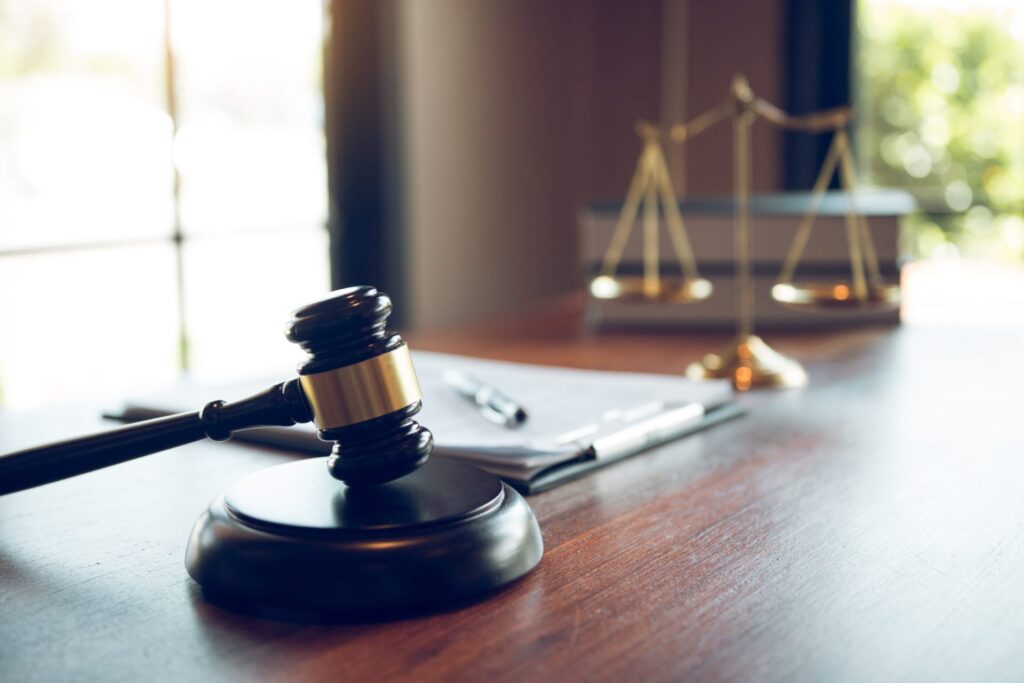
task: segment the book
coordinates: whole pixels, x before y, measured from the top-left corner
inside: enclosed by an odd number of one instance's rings
[[[537,493],[637,453],[742,414],[729,383],[723,379],[696,383],[681,376],[582,370],[493,361],[443,354],[413,351],[413,360],[423,393],[423,409],[415,419],[432,431],[435,442],[433,457],[445,457],[471,463],[497,475],[524,493]],[[209,387],[185,381],[162,395],[133,400],[111,417],[128,422],[195,409],[213,397],[233,398],[248,395],[274,383],[270,380],[223,387]],[[504,427],[485,418],[479,408],[444,383],[443,372],[454,367],[504,391],[528,409],[530,418],[519,428]],[[309,424],[288,427],[269,427],[237,432],[235,439],[286,448],[310,455],[326,456],[332,445],[317,439],[315,427]]]
[[[724,267],[702,269],[702,275],[713,285],[712,293],[706,300],[682,304],[671,304],[655,301],[625,301],[588,297],[585,306],[585,323],[589,329],[636,329],[663,330],[680,329],[717,331],[734,329],[736,324],[736,288],[732,265]],[[795,310],[772,299],[771,290],[777,281],[778,269],[761,267],[754,268],[753,283],[755,294],[755,321],[757,329],[772,330],[792,330],[863,326],[871,324],[895,325],[900,322],[900,310],[853,309]],[[849,281],[850,273],[848,263],[844,269],[802,269],[807,280],[830,279],[838,282]],[[887,281],[898,281],[898,273],[891,267],[882,271]],[[642,269],[636,265],[624,270],[639,273]]]
[[[719,330],[733,329],[736,318],[736,290],[734,280],[734,200],[730,197],[713,198],[688,198],[678,203],[700,273],[714,287],[709,299],[686,304],[587,298],[584,320],[591,329],[623,328]],[[899,311],[864,308],[819,311],[795,310],[776,302],[770,295],[801,221],[813,200],[810,192],[757,195],[751,198],[751,257],[755,295],[756,323],[760,329],[801,329],[899,323]],[[794,279],[808,281],[851,282],[850,259],[846,222],[848,195],[838,190],[823,194],[808,243],[799,262]],[[884,281],[892,283],[899,280],[901,218],[915,208],[914,200],[908,193],[894,190],[861,190],[852,195],[858,211],[866,218]],[[621,210],[621,202],[590,203],[580,214],[580,267],[586,281],[599,274]],[[642,219],[639,215],[615,272],[620,275],[640,275],[643,271]],[[680,267],[663,219],[659,228],[659,274],[679,275]]]
[[[811,201],[811,193],[781,193],[753,196],[751,200],[752,262],[781,265],[793,241],[799,224]],[[679,202],[679,208],[699,267],[714,264],[732,263],[734,259],[733,231],[734,201],[731,197],[714,198],[687,198]],[[866,218],[880,263],[893,264],[900,258],[899,244],[900,219],[914,209],[914,200],[907,192],[893,190],[864,190],[854,194],[857,208]],[[829,191],[824,195],[801,263],[836,265],[849,264],[849,253],[846,235],[846,194],[839,191]],[[622,205],[620,201],[597,201],[588,205],[580,213],[580,261],[585,269],[602,262],[618,220]],[[622,257],[624,262],[640,262],[642,258],[642,217],[639,213]],[[659,228],[659,260],[666,264],[679,264],[663,220]]]

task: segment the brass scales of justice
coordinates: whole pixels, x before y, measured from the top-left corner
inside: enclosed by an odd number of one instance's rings
[[[671,142],[682,144],[730,117],[733,125],[734,255],[737,283],[735,340],[722,353],[710,354],[686,368],[687,376],[694,379],[729,378],[739,391],[757,387],[790,388],[806,385],[807,376],[800,363],[777,352],[754,333],[755,309],[751,259],[751,126],[760,118],[782,129],[815,133],[833,131],[832,141],[814,185],[808,209],[802,217],[770,296],[787,307],[811,313],[828,309],[892,309],[899,306],[900,285],[884,282],[866,219],[857,209],[855,193],[856,177],[847,127],[853,114],[847,106],[794,117],[753,93],[745,77],[738,74],[732,81],[729,99],[685,123],[672,125],[667,133]],[[700,276],[669,174],[662,146],[662,130],[648,122],[640,122],[636,128],[644,144],[599,274],[589,281],[589,294],[595,298],[683,305],[707,299],[712,293],[712,284]],[[837,168],[846,200],[845,224],[851,270],[850,281],[798,281],[794,278],[827,187]],[[617,270],[642,205],[643,273],[639,276],[617,274]],[[661,273],[659,257],[659,198],[668,234],[679,265],[679,275]]]

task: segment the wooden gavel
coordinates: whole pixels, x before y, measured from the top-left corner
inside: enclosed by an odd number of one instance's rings
[[[425,463],[434,445],[431,433],[411,418],[421,409],[421,392],[406,342],[385,327],[393,306],[387,296],[370,286],[342,289],[295,311],[286,328],[286,338],[302,347],[309,356],[298,366],[298,376],[237,402],[211,401],[198,411],[154,419],[96,434],[36,447],[0,456],[0,495],[60,480],[202,439],[227,440],[237,430],[315,422],[320,439],[335,443],[326,465],[333,477],[355,487],[385,483],[413,472]]]

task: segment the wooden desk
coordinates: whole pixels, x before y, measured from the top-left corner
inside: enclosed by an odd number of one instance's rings
[[[805,391],[746,395],[750,416],[628,460],[530,500],[543,528],[547,552],[535,573],[496,596],[458,611],[392,623],[309,625],[260,621],[226,612],[205,603],[181,564],[188,531],[208,501],[245,473],[290,459],[286,454],[244,446],[199,444],[0,499],[0,679],[13,681],[94,680],[364,680],[414,676],[416,680],[918,680],[1020,680],[1024,675],[1024,445],[1021,404],[1023,334],[1019,331],[910,327],[901,329],[769,338],[772,344],[806,362],[812,382]],[[724,340],[722,336],[586,335],[579,330],[577,302],[568,301],[544,314],[411,340],[420,348],[583,367],[674,372]],[[0,415],[0,451],[86,430],[93,413],[68,411],[57,415]]]

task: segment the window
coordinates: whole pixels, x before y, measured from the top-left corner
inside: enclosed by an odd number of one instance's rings
[[[859,24],[858,70],[860,75],[859,130],[860,152],[870,183],[906,188],[915,194],[923,211],[910,223],[910,249],[916,256],[958,256],[1015,262],[1024,261],[1024,4],[1016,0],[861,0],[858,6]]]
[[[0,0],[0,405],[17,408],[98,393],[115,395],[171,380],[183,370],[206,380],[292,371],[297,352],[280,334],[287,312],[328,289],[327,200],[321,79],[323,19],[319,1],[159,0]]]

